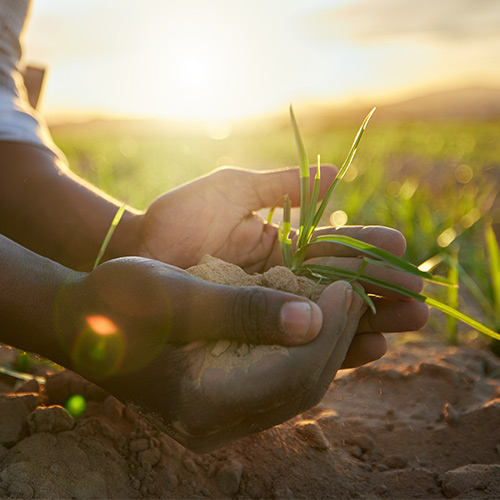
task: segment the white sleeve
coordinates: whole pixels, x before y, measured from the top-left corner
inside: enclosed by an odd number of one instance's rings
[[[21,142],[42,147],[49,150],[55,155],[64,160],[64,156],[54,144],[47,126],[42,117],[30,106],[22,76],[19,70],[19,65],[21,57],[21,36],[30,5],[30,0],[0,0],[0,141],[6,141]]]

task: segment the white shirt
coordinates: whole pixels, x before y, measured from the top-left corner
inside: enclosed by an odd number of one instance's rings
[[[21,38],[31,1],[27,0],[0,0],[0,141],[6,141],[21,142],[42,147],[49,150],[57,156],[64,158],[64,156],[58,149],[53,142],[45,122],[39,114],[30,106],[19,67],[22,53],[21,46]]]

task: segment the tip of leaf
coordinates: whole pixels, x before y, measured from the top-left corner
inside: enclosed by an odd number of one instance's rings
[[[366,117],[364,121],[363,122],[362,126],[363,130],[365,129],[372,116],[376,110],[378,108],[374,107],[373,107]]]

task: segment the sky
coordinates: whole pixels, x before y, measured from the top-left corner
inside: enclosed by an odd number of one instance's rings
[[[500,87],[500,0],[314,0],[141,0],[33,0],[31,15],[25,32],[24,51],[25,63],[45,66],[48,72],[41,109],[47,116],[119,115],[219,122],[287,109],[289,103],[334,102],[360,100],[375,104],[433,91],[472,86]]]

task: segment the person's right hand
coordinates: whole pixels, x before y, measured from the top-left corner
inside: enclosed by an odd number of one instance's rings
[[[243,436],[265,429],[291,418],[319,402],[343,362],[364,308],[361,298],[344,282],[337,282],[326,289],[317,305],[303,298],[286,293],[259,287],[233,287],[207,283],[165,263],[141,258],[123,258],[106,262],[88,274],[76,274],[60,294],[57,311],[57,332],[65,353],[64,359],[54,359],[50,352],[42,353],[101,386],[185,446],[199,452],[214,449]]]

